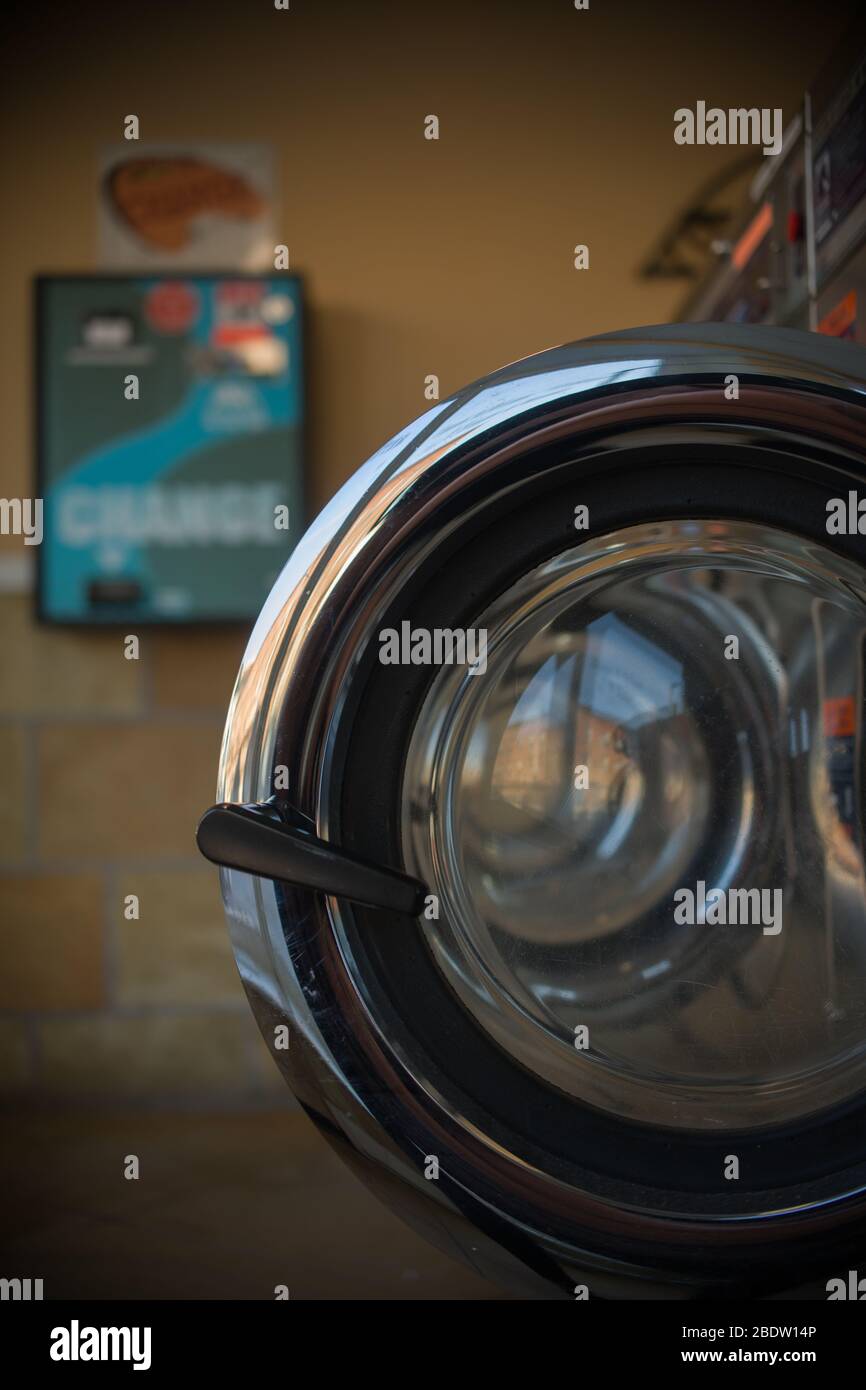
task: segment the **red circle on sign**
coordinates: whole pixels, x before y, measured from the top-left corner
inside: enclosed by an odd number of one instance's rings
[[[199,297],[197,291],[187,283],[179,281],[165,281],[153,287],[149,292],[146,302],[146,313],[149,321],[156,331],[166,334],[177,334],[185,332],[193,323],[197,317],[199,308]]]

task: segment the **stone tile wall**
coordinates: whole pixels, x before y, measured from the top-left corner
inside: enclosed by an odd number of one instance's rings
[[[193,842],[197,818],[213,799],[223,719],[247,634],[236,632],[140,632],[140,660],[126,660],[122,633],[80,633],[36,625],[29,595],[3,592],[0,602],[0,764],[3,770],[0,800],[0,1095],[59,1101],[243,1104],[289,1097],[250,1014],[231,955],[215,870],[202,861]],[[132,893],[139,898],[139,918],[128,920],[123,903]]]

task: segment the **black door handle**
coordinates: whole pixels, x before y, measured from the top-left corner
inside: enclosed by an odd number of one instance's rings
[[[210,808],[199,823],[196,836],[199,849],[206,858],[219,865],[313,889],[371,906],[417,916],[423,907],[427,890],[421,882],[397,870],[375,864],[318,838],[309,822],[298,817],[292,819],[272,802],[249,804],[221,803]]]

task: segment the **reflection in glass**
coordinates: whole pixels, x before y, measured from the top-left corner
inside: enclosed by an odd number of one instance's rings
[[[815,1113],[858,1092],[866,1078],[866,931],[860,785],[865,607],[859,570],[820,547],[780,532],[743,524],[692,521],[638,526],[578,547],[519,580],[475,625],[488,629],[488,672],[475,678],[452,666],[439,673],[416,724],[404,779],[405,859],[441,898],[440,920],[424,923],[434,958],[477,1021],[519,1061],[556,1087],[618,1115],[649,1123],[705,1129],[751,1127]],[[677,893],[687,888],[697,903],[714,889],[744,921],[676,920]],[[778,891],[781,919],[760,914]]]

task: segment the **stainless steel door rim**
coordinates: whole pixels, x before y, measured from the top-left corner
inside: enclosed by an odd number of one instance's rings
[[[423,776],[412,782],[413,758],[422,767],[425,752],[410,752],[405,796],[376,802],[375,758],[369,762],[370,824],[348,810],[347,771],[362,727],[372,728],[367,688],[373,639],[417,581],[458,552],[465,560],[463,594],[467,611],[484,595],[484,545],[463,538],[490,534],[491,517],[522,551],[521,511],[543,535],[545,498],[592,496],[590,546],[632,525],[726,521],[732,545],[752,526],[797,539],[793,588],[823,530],[822,498],[863,481],[864,353],[794,331],[657,327],[587,341],[519,362],[436,407],[374,456],[331,502],[297,548],[263,609],[242,664],[225,731],[218,797],[229,804],[284,800],[322,842],[370,856],[380,824],[391,853],[372,857],[407,876],[426,873],[422,839],[414,863],[401,862],[400,817],[422,799]],[[341,899],[229,868],[222,871],[223,893],[241,974],[267,1040],[288,1023],[293,1044],[274,1056],[307,1108],[394,1205],[493,1276],[537,1292],[565,1292],[584,1274],[597,1292],[627,1293],[638,1287],[672,1295],[741,1285],[745,1256],[755,1287],[784,1287],[792,1241],[801,1249],[804,1278],[861,1239],[864,1148],[851,1118],[839,1118],[838,1168],[826,1172],[804,1139],[801,1171],[775,1176],[744,1140],[751,1168],[739,1188],[709,1174],[726,1149],[710,1126],[696,1138],[675,1128],[676,1144],[688,1153],[680,1191],[652,1160],[654,1135],[672,1127],[671,1106],[639,1107],[635,1152],[649,1155],[636,1172],[621,1171],[605,1136],[635,1121],[634,1105],[608,1102],[608,1119],[584,1089],[569,1138],[567,1121],[548,1137],[533,1120],[521,1138],[514,1117],[496,1113],[502,1087],[483,1093],[505,1039],[478,1044],[481,1061],[471,1084],[438,1056],[434,1016],[420,1044],[394,993],[380,988],[388,966],[373,935],[370,912]],[[831,1047],[832,1103],[852,1102],[859,1089],[860,1034],[854,1030]],[[406,690],[406,739],[396,718],[380,731],[382,770],[393,763],[396,786],[425,693]],[[517,555],[512,583],[575,545],[565,515],[531,555]],[[862,537],[824,538],[842,587],[863,562]],[[548,1108],[567,1116],[574,1101],[541,1064],[534,1078],[518,1062],[514,1086],[548,1087]],[[699,784],[700,747],[687,741],[669,754],[664,776]],[[817,1137],[822,1103],[805,1086],[793,1100],[789,1090],[786,1122],[808,1121]],[[737,1133],[729,1125],[766,1126],[780,1116],[749,1105],[723,1115],[722,1137]],[[639,810],[632,757],[616,833],[628,835]],[[423,938],[423,924],[381,920],[381,932]],[[701,961],[706,976],[732,968],[727,947]],[[809,1071],[803,1056],[787,1056],[786,1080]],[[417,824],[401,834],[404,861],[418,844]],[[436,1156],[441,1177],[425,1179],[425,1159]],[[723,389],[733,376],[739,384],[735,400]],[[749,1091],[749,1064],[737,1084]]]

